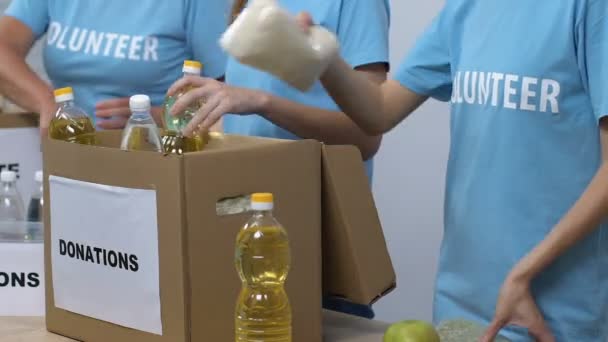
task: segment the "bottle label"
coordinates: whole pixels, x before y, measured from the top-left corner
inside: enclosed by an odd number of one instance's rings
[[[55,307],[136,330],[162,335],[159,274],[158,233],[156,197],[156,190],[126,188],[86,182],[49,175],[50,231],[54,295]]]
[[[0,304],[0,316],[45,316],[45,309],[44,270],[44,247],[42,243],[0,243]]]

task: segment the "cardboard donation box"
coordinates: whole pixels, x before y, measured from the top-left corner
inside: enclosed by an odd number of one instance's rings
[[[320,149],[317,143],[310,141],[292,142],[227,136],[212,140],[205,152],[177,156],[146,152],[125,152],[118,149],[80,145],[48,140],[44,147],[46,218],[45,254],[46,258],[47,328],[53,332],[84,341],[234,341],[234,311],[241,283],[234,265],[235,243],[238,231],[249,218],[249,212],[218,217],[216,208],[219,200],[263,191],[275,193],[276,216],[289,233],[292,261],[286,289],[293,308],[293,341],[321,342],[321,238]],[[100,132],[101,146],[119,146],[120,132]]]
[[[275,216],[285,227],[289,235],[292,263],[286,286],[292,309],[294,342],[318,342],[322,341],[321,306],[323,294],[343,297],[353,302],[371,303],[395,287],[395,277],[360,156],[354,147],[325,146],[315,141],[289,141],[227,135],[213,138],[204,151],[178,156],[147,152],[119,151],[120,131],[98,132],[100,146],[87,146],[47,140],[44,147],[45,191],[45,220],[46,320],[49,331],[84,341],[194,341],[234,341],[234,311],[241,283],[234,265],[236,234],[251,214],[234,203],[246,203],[242,198],[255,192],[272,192],[275,196]]]
[[[322,151],[322,169],[323,227],[322,231],[323,251],[323,290],[325,295],[343,298],[351,302],[364,305],[372,304],[392,291],[396,286],[396,277],[366,173],[361,160],[360,152],[354,146],[325,146]]]
[[[35,172],[42,169],[42,161],[40,149],[40,142],[38,126],[38,115],[29,113],[17,114],[8,114],[0,113],[0,145],[2,148],[0,155],[0,171],[5,170],[11,170],[17,172],[18,180],[17,185],[24,199],[28,199],[34,189],[35,184],[34,179]]]

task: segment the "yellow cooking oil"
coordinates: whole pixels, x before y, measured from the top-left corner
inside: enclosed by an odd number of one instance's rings
[[[50,123],[49,130],[49,136],[53,139],[88,145],[96,145],[96,139],[95,130],[91,121],[89,118],[79,118],[75,119],[61,118],[53,118]]]
[[[49,138],[82,144],[93,145],[96,143],[96,131],[90,118],[83,110],[75,105],[73,89],[69,87],[54,90],[55,101],[58,105],[58,109],[51,121],[49,125]]]
[[[196,134],[190,137],[174,131],[164,131],[162,134],[162,141],[163,147],[165,152],[173,154],[182,155],[186,153],[201,151],[204,147],[208,141],[209,137],[205,138],[205,135]]]
[[[290,250],[288,236],[285,230],[273,215],[273,195],[266,193],[252,194],[251,203],[252,217],[238,234],[236,243],[235,264],[243,285],[237,301],[235,313],[235,342],[269,341],[276,342],[292,342],[292,314],[289,299],[284,287],[290,267]]]

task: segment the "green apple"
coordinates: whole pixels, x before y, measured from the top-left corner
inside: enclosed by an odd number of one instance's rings
[[[392,324],[386,331],[384,335],[383,342],[440,342],[440,339],[434,327],[430,324],[424,321],[414,320],[407,320]]]

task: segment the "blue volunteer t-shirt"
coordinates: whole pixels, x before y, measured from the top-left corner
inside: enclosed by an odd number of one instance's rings
[[[312,16],[315,22],[336,33],[340,43],[342,56],[349,64],[355,67],[373,63],[388,63],[388,53],[389,5],[387,0],[370,1],[366,0],[279,0],[280,5],[292,13],[309,12]],[[241,64],[233,58],[229,58],[226,71],[226,83],[235,86],[262,90],[287,99],[307,105],[329,110],[340,110],[318,81],[312,89],[305,93],[291,87],[285,83],[269,74]],[[243,116],[227,115],[224,118],[224,129],[228,133],[286,139],[299,139],[301,138],[258,115]],[[373,159],[366,161],[367,174],[371,177],[373,166]]]
[[[45,67],[54,87],[73,86],[77,103],[93,117],[95,104],[103,100],[126,97],[143,92],[151,97],[153,105],[161,105],[169,86],[182,75],[182,62],[188,58],[204,63],[203,74],[216,79],[224,74],[226,57],[218,44],[219,36],[226,30],[230,3],[223,0],[140,0],[136,1],[100,0],[74,1],[68,0],[13,0],[5,14],[14,17],[30,27],[37,39],[47,32],[44,56]]]
[[[435,321],[456,318],[474,319],[487,323],[492,319],[499,289],[510,269],[548,234],[584,192],[601,163],[598,120],[608,114],[608,7],[605,0],[486,0],[482,1],[448,0],[443,10],[426,31],[396,75],[396,79],[404,86],[418,93],[451,103],[451,149],[449,159],[445,205],[445,231],[435,295]],[[608,227],[603,225],[588,237],[576,245],[539,276],[533,283],[533,293],[557,341],[603,342],[608,340]],[[505,334],[517,341],[529,340],[522,332],[509,329]]]

